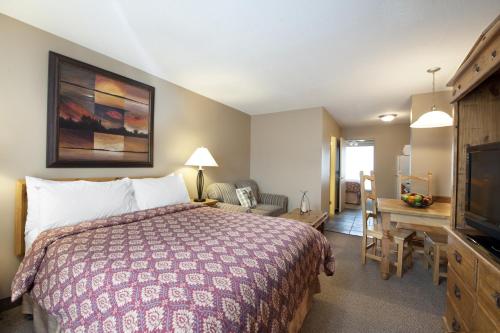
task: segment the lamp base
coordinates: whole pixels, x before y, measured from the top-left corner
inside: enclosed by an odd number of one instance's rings
[[[197,176],[197,192],[198,196],[192,201],[197,202],[203,202],[206,200],[202,198],[203,193],[204,181],[203,171],[200,165]]]

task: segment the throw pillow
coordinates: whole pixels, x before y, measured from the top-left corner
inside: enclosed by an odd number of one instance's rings
[[[248,208],[255,208],[257,205],[257,201],[255,197],[251,188],[249,187],[246,187],[242,188],[236,189],[236,193],[241,205],[242,206]]]

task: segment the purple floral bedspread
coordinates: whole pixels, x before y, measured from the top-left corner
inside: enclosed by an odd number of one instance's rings
[[[323,235],[307,225],[294,221],[248,214],[235,214],[194,204],[181,204],[143,211],[51,230],[41,234],[27,253],[12,283],[12,301],[28,292],[39,305],[56,318],[63,332],[133,332],[156,331],[195,332],[284,332],[308,286],[322,270],[328,275],[334,274],[334,261],[329,244]]]

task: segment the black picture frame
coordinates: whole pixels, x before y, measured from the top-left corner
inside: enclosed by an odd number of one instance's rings
[[[47,113],[47,140],[46,163],[46,168],[114,168],[153,167],[154,137],[154,106],[155,88],[143,83],[112,72],[51,51],[50,50],[49,55],[48,88]],[[148,94],[148,113],[147,152],[141,152],[142,155],[147,154],[146,159],[134,161],[135,160],[89,159],[69,159],[60,156],[59,143],[61,133],[59,112],[61,81],[61,65],[66,63],[86,71],[91,72],[147,92]],[[120,96],[113,95],[114,98],[120,98]]]

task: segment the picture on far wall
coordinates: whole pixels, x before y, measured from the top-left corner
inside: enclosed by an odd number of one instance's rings
[[[153,127],[154,105],[154,87],[136,81],[50,51],[49,56],[49,77],[47,133],[47,167],[153,167]]]

